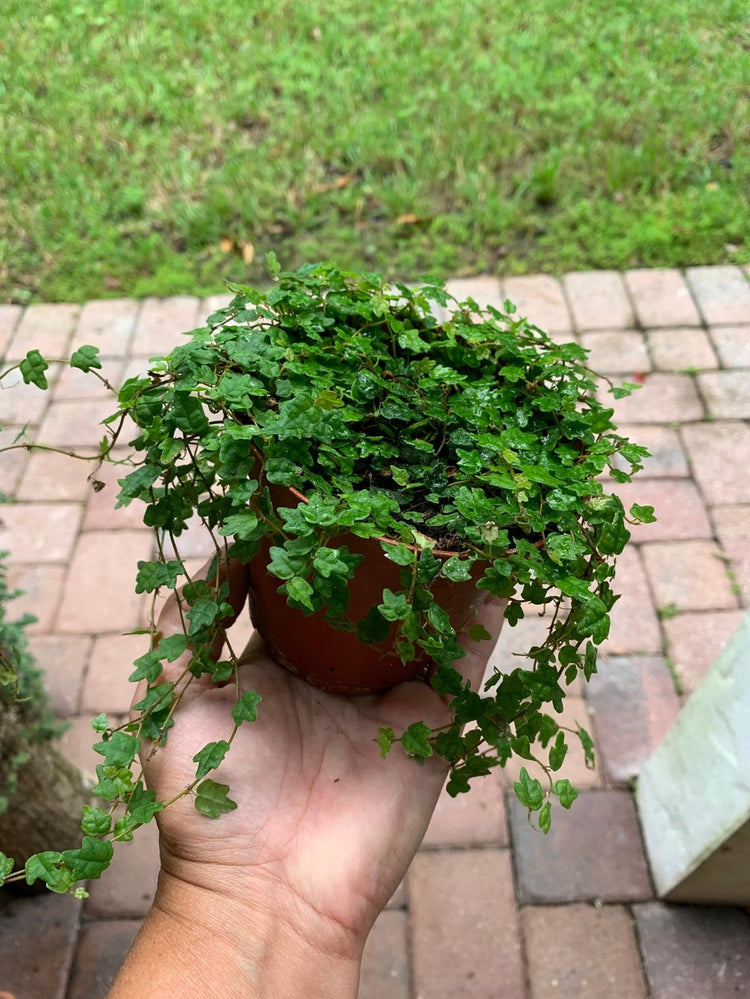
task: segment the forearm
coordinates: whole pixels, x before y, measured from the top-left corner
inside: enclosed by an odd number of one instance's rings
[[[343,954],[319,948],[287,920],[267,911],[252,911],[220,897],[206,899],[204,891],[162,877],[156,899],[111,989],[108,999],[162,999],[164,995],[177,999],[200,996],[204,999],[300,999],[356,999],[359,983],[359,947],[352,947],[352,953]]]

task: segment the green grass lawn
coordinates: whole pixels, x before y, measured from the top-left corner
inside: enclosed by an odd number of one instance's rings
[[[262,279],[265,252],[273,248],[284,266],[326,258],[345,268],[366,267],[401,276],[495,273],[750,261],[750,0],[531,0],[522,4],[499,0],[303,0],[3,0],[0,58],[0,299],[20,301],[217,291],[225,282]]]

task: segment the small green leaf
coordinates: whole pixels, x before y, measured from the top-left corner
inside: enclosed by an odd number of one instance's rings
[[[552,770],[556,771],[560,769],[566,756],[568,748],[565,741],[565,736],[563,732],[559,731],[554,745],[549,752],[549,765]]]
[[[298,576],[294,576],[286,584],[286,590],[289,597],[313,611],[314,607],[312,600],[313,588],[306,580]]]
[[[233,707],[231,712],[233,720],[239,726],[243,721],[255,722],[257,719],[257,709],[263,698],[254,691],[250,690],[245,692]]]
[[[378,610],[384,619],[391,622],[405,618],[409,611],[409,606],[406,592],[395,593],[386,587],[383,592],[383,602],[378,606]]]
[[[111,829],[111,819],[110,815],[98,808],[83,804],[83,818],[81,823],[81,827],[84,833],[90,834],[96,836],[106,834]]]
[[[220,612],[220,608],[212,599],[206,598],[200,598],[195,601],[187,612],[187,616],[190,622],[189,634],[194,635],[206,628],[214,624]]]
[[[219,767],[230,747],[229,743],[223,740],[206,744],[192,759],[198,764],[196,775],[196,779],[201,779],[209,772]]]
[[[468,630],[468,635],[471,640],[476,642],[490,640],[492,636],[484,626],[480,624],[472,625]]]
[[[442,567],[442,574],[447,578],[455,582],[469,581],[471,577],[469,560],[454,556],[445,561]]]
[[[533,811],[539,810],[542,806],[544,798],[542,786],[539,780],[530,776],[526,768],[522,766],[519,777],[519,781],[514,783],[514,788],[517,798],[523,806]]]
[[[409,481],[409,476],[407,471],[392,464],[390,467],[392,477],[394,482],[401,487],[408,485]]]
[[[551,825],[551,803],[549,800],[544,803],[539,813],[538,820],[539,827],[545,835],[548,833]]]
[[[0,852],[0,885],[12,872],[14,867],[14,863],[13,859]]]
[[[63,852],[62,857],[63,862],[71,868],[73,881],[95,879],[99,878],[109,865],[113,855],[113,846],[110,840],[105,841],[95,837],[86,835],[83,840],[81,848]]]
[[[106,713],[101,713],[91,719],[91,726],[93,730],[101,734],[105,733],[109,726],[109,722]]]
[[[163,586],[174,588],[178,577],[185,572],[182,561],[172,560],[166,562],[138,560],[137,566],[135,593],[153,592]]]
[[[433,748],[430,744],[431,729],[422,722],[411,723],[400,739],[404,750],[408,755],[423,758],[429,757],[433,755]]]
[[[33,384],[43,390],[48,388],[48,382],[45,373],[49,366],[47,362],[36,348],[27,353],[26,357],[20,362],[20,370],[25,384]]]
[[[392,746],[395,739],[395,734],[393,729],[389,727],[380,727],[378,734],[378,742],[381,757],[385,759]]]
[[[579,724],[577,727],[577,733],[585,753],[586,763],[587,767],[592,768],[595,766],[595,761],[594,744],[589,734]]]
[[[61,871],[59,866],[62,862],[62,854],[54,851],[46,851],[30,856],[25,865],[25,873],[27,885],[32,885],[38,880],[44,881],[52,891],[66,891],[72,882],[72,880],[67,872]]]
[[[206,779],[196,788],[195,809],[210,818],[218,819],[221,813],[232,811],[237,808],[237,803],[228,798],[229,786],[217,783],[210,779]]]
[[[104,767],[122,768],[129,767],[135,758],[140,748],[140,739],[121,731],[115,731],[110,738],[93,745],[93,751],[105,757]]]
[[[568,810],[578,796],[578,792],[570,783],[568,779],[555,781],[554,788],[554,793],[559,798],[561,805]]]
[[[639,523],[647,524],[656,522],[657,519],[654,513],[654,506],[646,505],[632,504],[629,511],[631,517]]]
[[[70,363],[71,367],[87,372],[93,369],[101,369],[102,365],[98,357],[99,351],[98,347],[90,345],[83,345],[74,352],[70,359]]]
[[[137,682],[144,679],[150,684],[155,683],[162,671],[161,663],[156,652],[148,652],[143,655],[134,661],[135,670],[130,674],[128,678],[130,682]]]

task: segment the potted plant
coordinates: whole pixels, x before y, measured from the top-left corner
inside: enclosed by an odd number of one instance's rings
[[[249,565],[251,614],[280,663],[342,696],[386,688],[408,677],[420,677],[451,702],[452,724],[434,732],[417,717],[403,732],[373,731],[384,755],[396,744],[417,760],[439,753],[450,763],[449,793],[456,794],[515,755],[541,762],[550,780],[546,789],[523,768],[515,792],[547,831],[553,797],[568,808],[577,793],[558,773],[567,751],[566,733],[557,719],[569,683],[596,670],[596,647],[608,634],[614,562],[629,538],[622,501],[604,491],[602,476],[630,480],[613,460],[637,470],[646,451],[618,435],[579,345],[555,343],[505,303],[503,311],[455,301],[438,282],[415,288],[316,264],[283,274],[271,257],[274,286],[265,292],[234,286],[235,298],[167,357],[152,360],[148,374],[123,384],[98,461],[107,458],[127,427],[132,466],[121,479],[118,503],[145,502],[144,522],[156,530],[159,558],[139,564],[136,591],[181,590],[185,633],[161,639],[152,629],[153,647],[136,661],[131,680],[148,685],[132,720],[114,730],[104,716],[93,720],[102,757],[96,792],[108,805],[85,811],[83,848],[26,865],[27,877],[42,877],[55,890],[69,890],[79,878],[97,876],[110,860],[113,840],[125,838],[164,806],[147,790],[135,762],[142,739],[163,743],[188,683],[204,673],[225,684],[238,668],[233,651],[217,662],[212,655],[217,631],[231,610],[220,572],[210,581],[187,578],[180,538],[197,521],[212,539],[217,559],[236,557]],[[527,664],[489,677],[479,693],[463,681],[457,632],[467,627],[473,640],[486,636],[472,616],[490,593],[505,601],[505,621],[512,627],[528,612],[546,613],[549,624],[545,641],[529,649]],[[225,787],[208,778],[230,748],[230,738],[196,748],[195,807],[213,816],[232,806]],[[191,649],[190,665],[181,684],[161,682],[162,665]],[[47,361],[33,350],[20,366],[24,379],[45,387]],[[246,692],[232,708],[231,730],[263,708]],[[69,363],[98,375],[96,349],[83,346]],[[593,762],[592,742],[580,726],[575,733]],[[632,520],[652,520],[651,508],[632,507]],[[343,670],[353,661],[363,667],[352,677]]]

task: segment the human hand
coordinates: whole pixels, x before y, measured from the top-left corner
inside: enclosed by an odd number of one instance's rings
[[[399,732],[418,719],[436,728],[450,720],[449,707],[424,682],[410,681],[378,695],[343,696],[316,689],[277,665],[256,635],[240,658],[238,677],[241,693],[252,689],[262,696],[256,722],[242,724],[224,761],[213,777],[228,785],[238,808],[213,821],[197,813],[189,796],[182,797],[159,815],[162,873],[158,903],[174,911],[189,898],[192,919],[207,899],[209,917],[217,919],[223,935],[235,938],[238,919],[262,935],[272,923],[285,926],[306,947],[357,966],[368,932],[405,873],[421,841],[448,771],[445,761],[434,756],[420,765],[396,747],[382,760],[376,740],[379,726],[389,726]],[[195,773],[194,754],[207,743],[228,738],[232,728],[230,711],[239,694],[234,683],[219,687],[207,677],[192,681],[182,699],[166,744],[148,762],[145,778],[160,800],[170,799],[191,783]],[[477,686],[501,628],[502,606],[493,600],[486,605],[480,619],[494,640],[479,643],[461,640],[468,653],[460,662],[461,672]],[[239,611],[248,584],[243,566],[229,563],[230,602]],[[156,625],[162,636],[180,629],[177,602],[171,598]],[[175,679],[184,671],[185,662],[168,663],[163,680]]]

